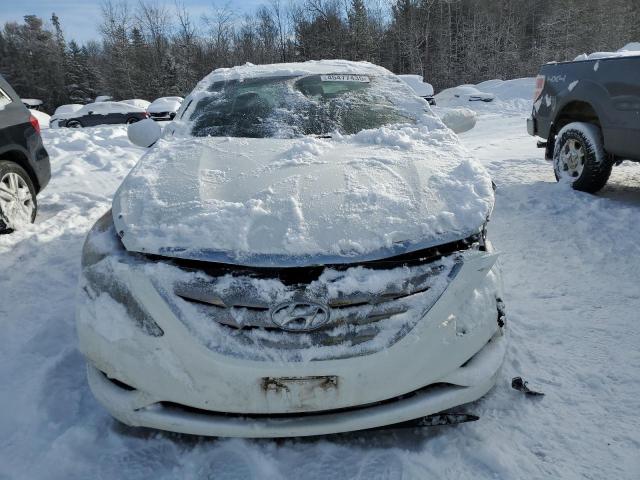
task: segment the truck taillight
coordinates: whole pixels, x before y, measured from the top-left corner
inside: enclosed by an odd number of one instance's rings
[[[40,133],[40,127],[39,122],[32,114],[30,117],[30,122],[32,126],[39,135]]]
[[[538,75],[535,80],[535,88],[534,92],[533,101],[534,102],[541,96],[545,83],[545,76],[543,75]]]

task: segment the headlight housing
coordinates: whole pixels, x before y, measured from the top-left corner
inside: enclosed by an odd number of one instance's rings
[[[139,262],[139,259],[128,253],[122,245],[116,233],[112,217],[111,209],[97,221],[88,234],[83,247],[81,264],[82,268],[80,287],[91,300],[95,300],[98,296],[105,294],[124,307],[129,317],[148,335],[159,337],[165,334],[162,330],[134,297],[129,286],[124,280],[120,278],[114,267],[130,263]]]

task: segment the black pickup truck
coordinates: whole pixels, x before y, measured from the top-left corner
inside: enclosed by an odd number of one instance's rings
[[[569,182],[574,189],[595,193],[605,185],[611,172],[612,166],[626,160],[640,161],[640,56],[628,56],[545,64],[537,77],[532,116],[527,121],[528,134],[542,138],[537,145],[546,148],[546,159],[553,161],[556,180]]]

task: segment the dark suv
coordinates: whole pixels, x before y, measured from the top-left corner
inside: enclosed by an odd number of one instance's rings
[[[626,160],[640,161],[640,56],[626,56],[547,64],[542,67],[537,78],[532,115],[527,121],[528,133],[545,139],[537,144],[546,148],[546,158],[553,161],[556,180],[569,182],[574,189],[595,193],[605,185],[611,172],[612,166]]]
[[[38,121],[23,104],[18,96],[0,74],[0,233],[11,231],[23,224],[35,221],[37,210],[36,195],[46,186],[50,178],[50,166],[48,154],[43,145]]]

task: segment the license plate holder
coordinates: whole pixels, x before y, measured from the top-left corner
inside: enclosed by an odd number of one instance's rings
[[[263,377],[261,381],[261,387],[268,400],[277,401],[283,401],[292,407],[300,408],[304,408],[330,398],[335,398],[339,385],[339,378],[333,374],[328,376],[285,377]]]

